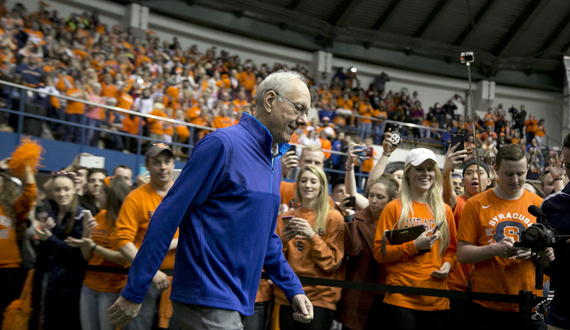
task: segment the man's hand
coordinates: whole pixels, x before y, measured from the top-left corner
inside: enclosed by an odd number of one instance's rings
[[[164,273],[159,270],[153,278],[152,282],[159,291],[163,291],[167,289],[170,284],[170,282],[166,274]]]
[[[314,316],[313,306],[309,299],[303,294],[298,294],[293,297],[291,301],[291,305],[294,310],[293,317],[296,321],[303,323],[310,323]]]
[[[437,279],[446,279],[451,269],[451,264],[448,262],[444,262],[442,266],[439,270],[433,271],[432,270],[431,276]]]
[[[385,132],[385,137],[382,143],[383,153],[388,155],[395,151],[398,147],[403,141],[403,139],[400,139],[400,143],[396,146],[393,145],[390,141],[391,133],[388,132],[392,129],[388,129],[390,130],[387,132]]]
[[[142,305],[141,303],[136,303],[126,299],[121,295],[117,300],[108,310],[108,314],[110,323],[117,327],[124,327],[134,319],[138,314]]]
[[[555,258],[554,251],[552,247],[548,247],[548,248],[542,251],[537,252],[537,257],[538,261],[542,263],[542,265],[546,267],[551,262],[555,260]]]
[[[559,158],[558,153],[554,153],[555,156],[552,162],[549,167],[552,178],[555,179],[559,178],[563,176],[565,172],[565,170],[562,166],[563,162],[563,155],[561,151],[561,156]]]
[[[518,257],[520,248],[514,246],[514,239],[511,237],[505,237],[499,242],[495,244],[493,244],[493,247],[494,255],[503,258],[509,258],[514,256]]]
[[[150,176],[149,172],[144,173],[146,174],[137,175],[136,180],[136,186],[139,187],[149,182],[150,182]]]
[[[283,170],[288,172],[289,170],[294,168],[298,166],[298,158],[295,151],[289,151],[283,155],[281,159],[282,167]]]

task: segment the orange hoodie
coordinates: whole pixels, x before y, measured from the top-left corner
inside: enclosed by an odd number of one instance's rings
[[[284,255],[294,272],[299,276],[340,280],[344,280],[344,270],[340,269],[344,256],[344,219],[338,211],[332,209],[327,215],[325,233],[317,233],[310,238],[298,236],[290,240],[283,248]],[[304,285],[303,290],[314,306],[335,310],[341,295],[341,288],[321,286],[312,286]],[[312,209],[300,208],[283,214],[306,219],[312,227],[317,217]],[[275,303],[281,305],[290,305],[284,294],[279,288],[274,286]],[[284,224],[280,217],[277,222],[276,232],[281,238]]]

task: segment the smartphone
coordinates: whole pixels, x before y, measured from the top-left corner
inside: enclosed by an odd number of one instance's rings
[[[105,157],[91,156],[85,156],[81,155],[79,161],[79,166],[81,167],[94,168],[104,168],[105,161]]]
[[[457,145],[457,143],[461,143],[460,144],[455,151],[460,151],[465,149],[465,143],[464,145],[465,137],[463,134],[452,134],[451,138],[451,142],[450,147]]]
[[[178,177],[179,177],[182,170],[180,169],[174,169],[172,172],[172,180],[173,182],[176,181]]]
[[[351,196],[348,198],[348,202],[345,207],[349,207],[353,208],[357,205],[356,204],[355,196]]]
[[[282,219],[285,225],[287,225],[289,222],[293,217],[294,216],[284,216],[280,219]]]
[[[390,142],[393,146],[397,146],[400,144],[401,138],[401,131],[403,130],[403,126],[398,124],[392,124],[390,128],[390,136],[389,140]]]
[[[436,226],[433,230],[433,234],[437,233],[437,232],[441,227],[443,223],[443,221],[440,222],[440,223],[436,225]]]
[[[292,151],[296,153],[296,145],[291,145],[289,150],[287,151]]]
[[[368,146],[360,148],[354,149],[357,151],[356,155],[363,157],[371,158],[373,157],[374,149],[373,147],[366,147]]]
[[[93,217],[93,216],[90,210],[83,210],[82,212],[83,216],[83,220],[92,219]]]

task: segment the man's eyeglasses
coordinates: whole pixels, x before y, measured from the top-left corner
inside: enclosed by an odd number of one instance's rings
[[[300,116],[307,115],[308,115],[309,111],[309,109],[304,110],[304,107],[296,104],[284,96],[279,93],[275,91],[274,91],[277,96],[281,97],[287,101],[292,105],[295,110],[296,114]]]

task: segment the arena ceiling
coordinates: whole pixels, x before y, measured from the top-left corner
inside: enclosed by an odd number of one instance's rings
[[[487,78],[508,84],[562,91],[564,70],[562,57],[570,48],[570,1],[566,0],[311,0],[188,0],[181,1],[155,0],[139,0],[140,4],[149,6],[152,11],[189,20],[223,30],[308,50],[327,50],[340,57],[428,72],[435,70],[444,75],[465,77],[465,71],[459,64],[459,53],[465,51],[474,51],[476,59],[474,64],[475,78]],[[253,29],[247,30],[247,22],[268,24],[277,27],[282,33]],[[196,15],[203,9],[213,10],[221,15],[233,15],[231,22],[223,19],[210,19],[205,15]],[[400,54],[401,60],[391,61],[374,55],[386,50]],[[283,39],[287,32],[295,32],[310,42]],[[440,68],[431,68],[421,64],[428,59],[441,61]],[[351,45],[351,51],[344,51],[346,45]]]

